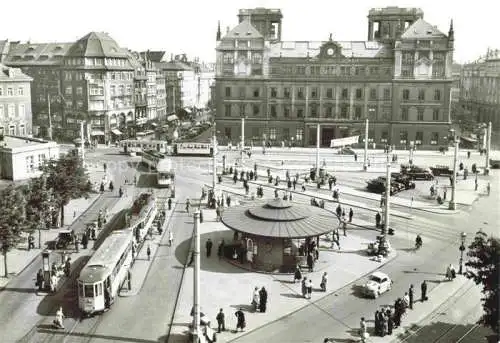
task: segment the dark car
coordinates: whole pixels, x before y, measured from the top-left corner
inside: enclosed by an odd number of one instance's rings
[[[441,165],[437,165],[429,168],[434,176],[438,176],[442,175],[449,176],[453,175],[453,170],[448,166]]]
[[[401,191],[406,189],[405,185],[402,183],[398,181],[391,177],[391,187],[395,188],[397,191]],[[386,180],[386,178],[385,176],[381,176],[377,178],[385,184]]]
[[[350,147],[343,147],[345,148],[341,148],[338,152],[338,154],[345,155],[354,155],[356,154],[354,150]]]
[[[392,178],[396,181],[404,185],[406,190],[415,188],[415,183],[409,176],[399,173],[391,173],[391,178]]]
[[[377,179],[373,179],[368,181],[367,182],[367,190],[371,192],[380,194],[385,192],[386,189],[385,180]],[[399,190],[399,186],[396,186],[391,183],[391,190],[390,195],[396,194]]]
[[[71,230],[61,230],[55,240],[50,242],[49,245],[49,249],[59,249],[64,250],[62,249],[67,249],[68,246],[73,243],[73,234]]]
[[[401,174],[405,175],[414,180],[431,180],[435,177],[434,176],[431,170],[427,168],[422,168],[417,166],[409,165],[401,165]]]

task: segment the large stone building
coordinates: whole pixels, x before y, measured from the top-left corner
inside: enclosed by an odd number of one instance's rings
[[[27,136],[32,134],[31,92],[30,89],[32,78],[26,75],[18,68],[10,68],[0,63],[0,136],[9,135]]]
[[[491,121],[493,130],[497,134],[500,130],[500,50],[489,50],[485,56],[472,63],[464,65],[462,71],[460,87],[460,105],[471,114],[476,122],[486,123]]]
[[[364,133],[365,118],[369,118],[369,141],[382,145],[389,144],[407,148],[411,143],[424,146],[437,146],[446,144],[450,120],[450,100],[454,38],[452,24],[447,36],[424,20],[421,9],[389,7],[370,10],[368,17],[368,41],[336,41],[332,35],[325,41],[281,41],[282,25],[282,12],[277,9],[244,9],[239,12],[239,24],[222,37],[219,29],[217,35],[216,58],[216,121],[221,140],[239,141],[241,134],[241,117],[245,118],[245,139],[260,144],[263,139],[271,142],[290,141],[307,146],[316,143],[316,126],[321,123],[321,144],[328,147],[331,139]]]

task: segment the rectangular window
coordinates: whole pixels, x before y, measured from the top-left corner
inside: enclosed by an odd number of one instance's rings
[[[260,95],[260,88],[254,88],[253,92],[253,96],[254,98],[258,98]]]
[[[230,117],[231,115],[231,106],[230,104],[226,104],[225,107],[225,115],[226,117]]]
[[[77,86],[76,91],[77,96],[82,96],[83,92],[83,88],[82,87],[78,87]]]
[[[283,114],[285,118],[289,118],[290,116],[290,108],[289,106],[285,106],[283,109]]]
[[[400,130],[400,144],[406,144],[408,139],[408,132],[406,130],[402,130],[401,132]]]
[[[295,137],[297,141],[302,141],[303,139],[303,131],[304,133],[303,129],[296,129],[296,137]]]
[[[333,106],[329,105],[327,107],[326,105],[325,112],[325,117],[328,118],[332,118],[333,116]]]
[[[8,107],[8,117],[12,118],[13,117],[15,116],[15,105],[13,104],[9,104]]]
[[[110,87],[110,91],[111,95],[112,96],[116,95],[116,87],[115,85],[111,85]]]
[[[231,97],[231,87],[225,87],[225,96],[227,97]]]
[[[18,94],[16,95],[20,96],[23,96],[24,94],[24,89],[23,87],[19,87],[18,90]]]
[[[348,109],[349,111],[348,105],[344,104],[341,106],[341,110],[340,117],[342,119],[347,119],[348,117]]]
[[[311,66],[310,69],[310,74],[313,75],[318,75],[320,74],[320,70],[321,70],[320,66]]]
[[[313,99],[317,99],[318,97],[318,89],[317,87],[313,87],[312,89],[311,87],[311,98]]]
[[[439,133],[437,132],[432,132],[431,135],[430,144],[433,145],[437,145],[438,143],[439,137]]]
[[[254,116],[258,116],[260,112],[260,105],[253,105],[253,114]]]
[[[300,75],[305,75],[306,67],[304,66],[297,66],[296,69],[296,73]]]
[[[9,135],[15,135],[15,126],[9,126]]]
[[[382,131],[381,134],[381,143],[387,143],[388,141],[388,135],[389,137],[388,131]]]
[[[269,131],[269,137],[271,140],[275,140],[277,136],[277,129],[275,128],[270,128]]]
[[[439,109],[434,109],[433,112],[433,121],[438,121],[439,119]]]
[[[418,100],[423,101],[425,100],[425,91],[424,89],[420,89],[418,93]]]
[[[410,91],[408,89],[404,89],[402,94],[403,100],[409,100],[410,96]]]
[[[297,98],[300,99],[304,99],[304,91],[303,87],[298,87],[297,90]]]
[[[390,88],[385,88],[384,91],[384,100],[391,100],[391,92]]]
[[[301,107],[300,107],[296,109],[297,113],[297,117],[299,118],[303,118],[304,116],[304,109]]]
[[[291,91],[289,87],[285,87],[284,90],[284,94],[283,92],[284,98],[289,99],[291,95]]]
[[[371,120],[375,120],[377,116],[377,106],[373,105],[369,105],[368,108],[368,118]]]
[[[346,88],[344,88],[342,89],[341,98],[344,100],[348,99],[348,89]]]
[[[276,118],[277,116],[277,110],[276,105],[270,105],[270,115],[272,118]]]
[[[417,111],[417,120],[420,121],[424,121],[424,109],[422,108],[418,108]]]
[[[415,137],[415,144],[417,145],[421,145],[423,140],[423,132],[421,131],[417,131]]]
[[[401,119],[404,121],[408,121],[409,116],[409,112],[408,108],[404,107],[405,108],[401,108]]]
[[[310,109],[310,117],[315,118],[319,117],[318,116],[318,112],[317,105],[315,104],[311,104]]]
[[[434,100],[436,101],[440,101],[441,99],[441,91],[438,89],[436,89],[434,93]]]
[[[21,117],[24,117],[26,115],[25,110],[25,104],[19,104],[18,109],[19,113],[17,114]]]
[[[225,137],[226,137],[230,139],[232,138],[232,136],[231,127],[225,127],[224,131]]]
[[[244,117],[245,115],[245,109],[246,105],[244,104],[240,104],[239,107],[239,111],[240,117]]]
[[[14,94],[13,93],[13,89],[9,87],[8,89],[7,87],[7,96],[13,96]]]
[[[361,119],[362,113],[362,107],[360,106],[356,106],[354,109],[354,119],[358,120]]]
[[[283,128],[282,131],[282,138],[286,140],[288,140],[290,137],[290,129],[288,128]]]
[[[377,89],[373,88],[371,88],[370,91],[369,96],[370,100],[377,100]]]
[[[245,87],[239,87],[238,90],[239,96],[240,98],[244,98],[245,97],[245,93],[246,93]]]
[[[275,87],[271,87],[270,92],[270,97],[273,98],[277,98],[277,88]]]
[[[357,88],[356,91],[356,98],[357,100],[361,100],[362,98],[363,92],[361,88]]]
[[[326,93],[326,98],[331,99],[333,99],[333,88],[327,88]]]

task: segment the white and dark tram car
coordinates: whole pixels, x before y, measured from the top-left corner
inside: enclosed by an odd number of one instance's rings
[[[132,264],[132,250],[133,234],[132,230],[121,230],[112,232],[103,242],[99,248],[94,253],[80,273],[78,280],[78,305],[84,316],[88,316],[102,312],[113,303],[119,291],[122,284],[126,279],[130,268]]]

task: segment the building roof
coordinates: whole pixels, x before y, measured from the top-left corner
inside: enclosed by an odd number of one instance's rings
[[[301,204],[289,201],[285,201],[278,198],[273,200],[254,202],[245,205],[226,208],[223,213],[222,218],[223,223],[230,228],[236,231],[263,237],[284,238],[302,238],[315,236],[330,232],[338,223],[338,217],[333,213],[319,207]]]
[[[0,82],[3,81],[28,81],[28,82],[33,80],[31,77],[25,74],[18,68],[12,68],[4,65],[0,63]]]
[[[67,52],[74,43],[31,43],[26,43],[10,44],[10,49],[4,63],[23,66],[36,65],[62,65],[63,59]]]
[[[435,38],[444,38],[448,37],[445,34],[438,30],[436,26],[433,26],[424,20],[420,18],[411,25],[401,36],[402,39],[412,39]]]
[[[411,8],[392,6],[387,6],[389,7],[381,8],[374,8],[370,9],[369,14],[369,16],[386,15],[388,16],[393,15],[398,15],[407,14],[412,15],[423,16],[423,11],[419,8]]]
[[[193,70],[193,68],[185,63],[182,63],[184,62],[173,60],[175,61],[165,62],[161,62],[158,64],[158,68],[160,68],[163,70],[177,70],[181,71],[186,70]]]
[[[14,136],[12,136],[7,135],[3,137],[3,148],[12,149],[26,147],[30,147],[39,146],[43,144],[52,143],[53,145],[58,143],[51,141],[50,141],[34,138]]]
[[[106,32],[90,32],[75,43],[73,45],[68,52],[68,56],[73,57],[127,57],[128,51],[125,49],[120,47],[115,40],[110,37]]]
[[[315,57],[319,55],[321,46],[328,42],[324,41],[281,41],[270,44],[270,57],[299,58]],[[341,52],[345,57],[364,58],[377,58],[392,57],[390,45],[374,41],[365,42],[363,41],[346,41],[342,42],[335,42],[343,48]]]
[[[159,62],[163,61],[164,57],[165,57],[166,53],[165,51],[151,51],[147,50],[149,51],[141,52],[139,53],[142,59],[146,59],[146,56],[148,60],[154,62]]]
[[[262,34],[252,25],[248,19],[245,19],[239,24],[227,33],[221,40],[232,39],[248,39],[263,38]]]

